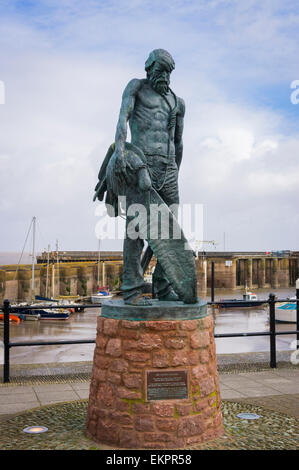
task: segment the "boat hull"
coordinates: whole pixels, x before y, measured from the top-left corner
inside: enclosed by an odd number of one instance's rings
[[[291,302],[292,303],[287,303],[283,304],[276,308],[275,317],[275,321],[279,323],[294,323],[294,325],[297,321],[297,315],[296,304]]]
[[[20,319],[17,315],[13,315],[9,314],[9,320],[17,323],[20,323]],[[4,322],[4,314],[0,314],[0,320],[3,320]]]
[[[66,320],[70,317],[70,313],[66,312],[52,313],[54,312],[48,312],[44,310],[40,309],[40,310],[36,309],[32,310],[28,309],[19,312],[18,313],[25,316],[26,320],[30,320],[30,316],[34,317],[39,316],[40,321],[41,320]]]
[[[19,314],[19,318],[23,321],[38,321],[40,319],[40,315],[38,314]]]
[[[45,315],[40,317],[40,320],[55,320],[53,321],[62,320],[68,320],[69,318],[69,314],[56,314],[52,315]]]
[[[218,308],[243,308],[254,308],[263,306],[266,303],[264,302],[260,302],[254,301],[254,305],[252,302],[248,301],[249,302],[243,301],[239,301],[235,300],[237,301],[229,301],[225,302],[225,301],[217,303]]]
[[[80,296],[59,296],[59,298],[51,298],[39,296],[34,296],[37,301],[47,302],[50,306],[56,304],[58,308],[63,308],[67,309],[70,313],[79,312],[84,312],[84,307],[72,300],[75,299],[77,300],[80,299]],[[67,308],[70,303],[73,307],[71,308]]]
[[[101,304],[103,301],[112,299],[113,296],[111,295],[104,296],[92,295],[91,298],[91,303],[94,304]]]

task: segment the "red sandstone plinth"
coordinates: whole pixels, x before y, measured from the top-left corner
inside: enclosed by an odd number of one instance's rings
[[[134,321],[111,319],[99,317],[97,325],[97,336],[89,398],[86,433],[88,437],[99,443],[121,448],[148,449],[162,449],[181,448],[215,438],[223,434],[222,418],[213,328],[213,320],[210,315],[200,319],[168,321]],[[167,371],[167,370],[187,370],[188,378],[188,399],[179,399],[146,401],[146,372],[154,370]]]

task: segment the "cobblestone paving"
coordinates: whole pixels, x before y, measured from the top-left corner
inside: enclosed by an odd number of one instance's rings
[[[84,436],[87,407],[87,399],[79,401],[52,405],[29,411],[4,421],[0,423],[0,449],[5,450],[62,450],[99,450],[109,449],[109,447],[97,445]],[[294,450],[299,448],[299,422],[296,418],[275,411],[271,411],[256,405],[227,401],[223,401],[223,412],[225,431],[225,435],[216,440],[192,447],[189,449],[222,450],[237,450],[241,449],[256,450]],[[37,435],[29,435],[23,432],[24,427],[38,425],[48,427],[48,432]],[[250,421],[239,419],[236,415],[242,412],[248,412],[260,414],[260,419]]]

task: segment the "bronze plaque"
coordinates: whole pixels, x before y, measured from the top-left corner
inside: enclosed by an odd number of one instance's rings
[[[147,382],[147,400],[156,400],[179,399],[188,399],[188,377],[187,370],[169,370],[167,371],[147,371],[146,384]]]

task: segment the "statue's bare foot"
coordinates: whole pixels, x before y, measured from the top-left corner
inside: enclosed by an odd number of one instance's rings
[[[159,297],[159,300],[162,301],[178,301],[180,300],[178,295],[176,294],[174,290],[170,290],[166,295]]]
[[[132,298],[125,300],[124,299],[124,303],[127,305],[140,306],[148,306],[152,305],[151,299],[148,297],[140,295],[139,295]]]

